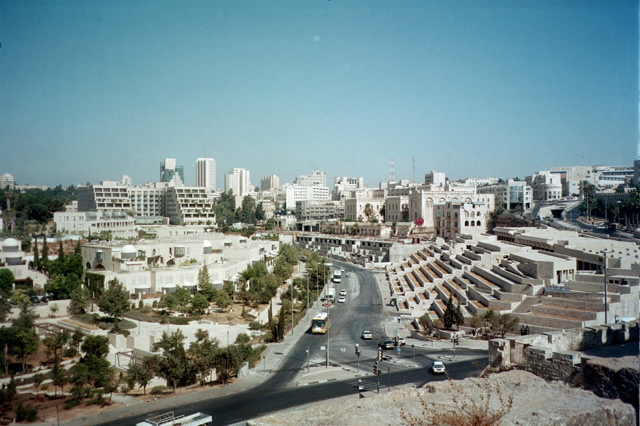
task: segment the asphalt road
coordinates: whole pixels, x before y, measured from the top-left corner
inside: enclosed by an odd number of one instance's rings
[[[407,362],[382,362],[379,380],[372,374],[373,364],[377,356],[377,342],[391,336],[385,336],[382,322],[392,320],[385,312],[381,295],[372,272],[347,263],[334,261],[334,265],[345,269],[341,283],[333,284],[337,294],[343,289],[347,290],[346,303],[337,303],[328,309],[332,322],[329,333],[322,335],[313,334],[308,330],[287,352],[279,366],[278,372],[262,384],[247,390],[228,395],[191,402],[181,402],[161,412],[174,411],[176,415],[204,412],[213,416],[214,423],[223,425],[237,423],[267,414],[315,403],[323,400],[351,395],[358,398],[357,377],[303,386],[295,386],[298,377],[309,365],[322,366],[327,364],[327,348],[328,346],[330,366],[349,366],[357,368],[358,360],[355,355],[355,344],[359,344],[361,354],[359,361],[366,396],[378,391],[383,392],[390,388],[411,384],[421,385],[432,380],[445,380],[446,376],[434,376],[429,373],[428,365],[437,357],[437,352],[424,348],[413,349],[404,345],[402,355]],[[474,351],[458,350],[457,355],[469,355],[474,359],[447,363],[448,375],[455,380],[477,375],[486,365],[486,358]],[[160,412],[147,412],[117,422],[101,423],[105,425],[133,425]],[[361,340],[360,335],[364,329],[373,332],[373,340]],[[385,354],[397,360],[398,354],[395,350],[386,350]]]

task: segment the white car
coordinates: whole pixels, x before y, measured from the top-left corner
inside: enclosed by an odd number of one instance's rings
[[[371,340],[373,336],[372,337],[372,332],[368,331],[363,331],[361,335],[361,338],[367,340]]]
[[[339,296],[346,296],[347,293],[345,289],[342,289],[339,294],[341,295]]]
[[[446,373],[446,369],[443,363],[439,361],[434,361],[431,367],[431,370],[432,374],[444,374]]]
[[[346,298],[344,296],[341,296],[340,298],[339,296],[338,303],[344,303],[346,302]]]

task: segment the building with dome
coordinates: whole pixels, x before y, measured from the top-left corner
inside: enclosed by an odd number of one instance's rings
[[[16,279],[24,279],[28,277],[28,267],[24,252],[21,247],[21,242],[13,238],[8,238],[0,242],[0,268],[6,268],[12,271]]]

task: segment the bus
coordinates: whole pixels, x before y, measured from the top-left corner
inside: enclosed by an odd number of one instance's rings
[[[311,330],[313,334],[322,334],[326,333],[330,326],[330,319],[328,313],[324,312],[323,313],[319,313],[312,319]]]
[[[340,270],[339,269],[335,269],[333,273],[333,277],[332,281],[335,283],[340,283],[341,281],[341,276],[342,274]]]

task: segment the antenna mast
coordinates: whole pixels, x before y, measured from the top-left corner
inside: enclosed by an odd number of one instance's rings
[[[389,182],[395,182],[395,175],[394,158],[391,158],[390,162],[389,171]]]

